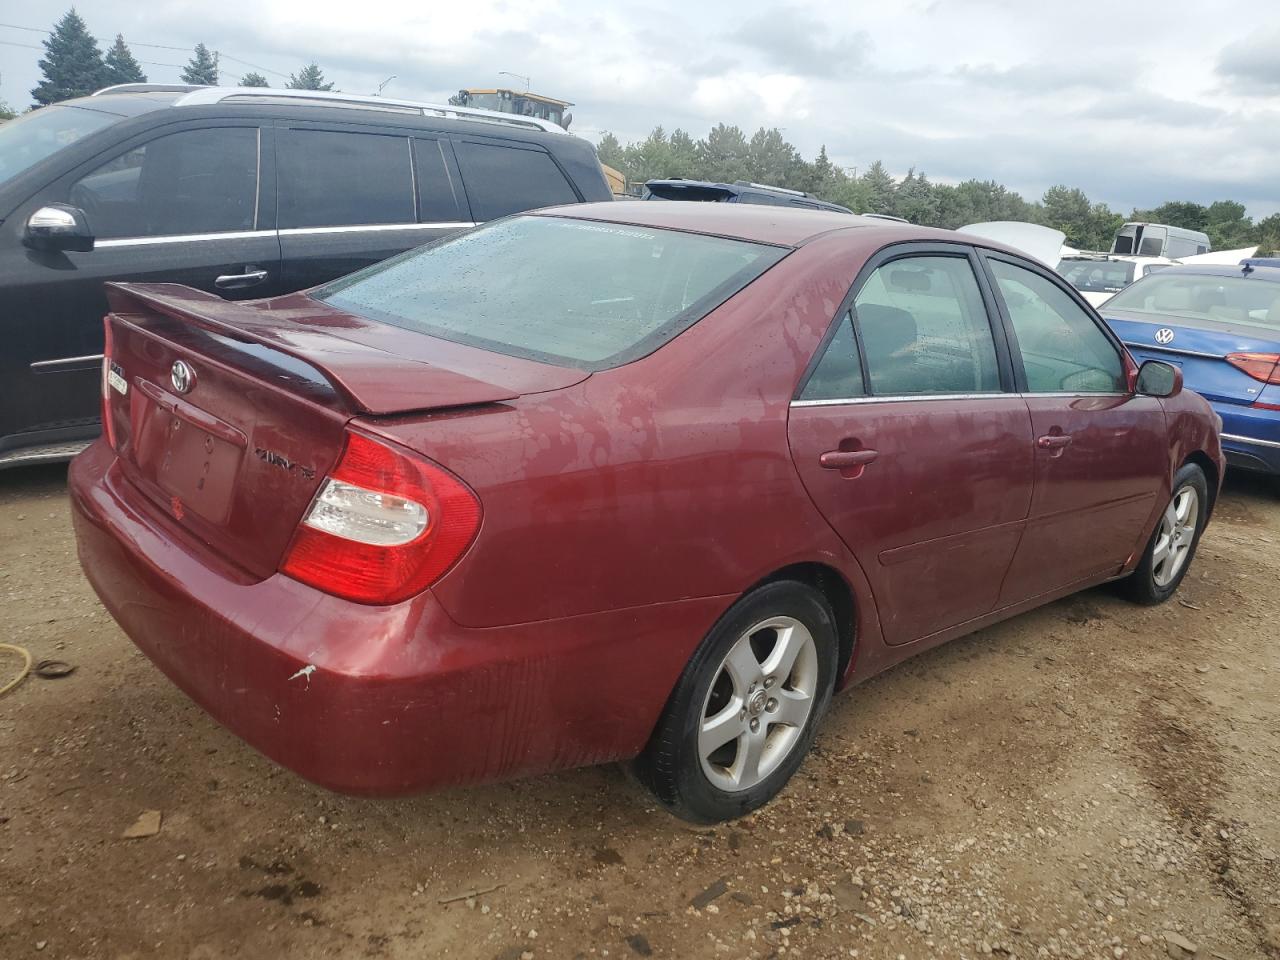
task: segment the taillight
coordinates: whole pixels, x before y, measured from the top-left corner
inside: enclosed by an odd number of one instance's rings
[[[281,565],[280,572],[326,592],[366,604],[391,604],[417,594],[437,580],[465,552],[479,528],[481,511],[478,499],[459,479],[433,463],[358,433],[348,433],[345,449],[337,465],[326,478],[299,527]]]
[[[1255,379],[1268,384],[1280,384],[1280,354],[1260,353],[1233,353],[1226,355],[1225,360],[1230,364]]]

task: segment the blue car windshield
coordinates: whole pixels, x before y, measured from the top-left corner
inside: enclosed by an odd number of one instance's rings
[[[1253,326],[1274,330],[1280,329],[1280,284],[1253,278],[1178,273],[1174,267],[1144,278],[1118,293],[1107,302],[1106,309],[1150,314],[1166,317],[1183,317],[1190,320]]]

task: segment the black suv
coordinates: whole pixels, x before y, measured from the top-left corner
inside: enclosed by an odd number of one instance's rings
[[[131,84],[38,110],[0,127],[0,466],[67,458],[98,434],[105,280],[175,281],[236,299],[267,297],[309,287],[476,223],[545,205],[613,199],[592,145],[546,121],[480,110],[315,92]]]
[[[642,200],[671,200],[742,203],[796,207],[851,214],[851,210],[843,206],[823,200],[805,192],[744,181],[729,183],[675,179],[646,181]]]

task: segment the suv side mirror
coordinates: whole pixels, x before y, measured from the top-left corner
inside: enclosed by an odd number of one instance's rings
[[[1136,379],[1136,394],[1164,398],[1176,396],[1183,389],[1183,377],[1181,369],[1171,364],[1160,361],[1148,360],[1141,365]]]
[[[28,218],[23,235],[23,244],[30,248],[43,251],[65,251],[88,252],[94,250],[95,238],[84,210],[66,204],[54,203],[39,208]]]

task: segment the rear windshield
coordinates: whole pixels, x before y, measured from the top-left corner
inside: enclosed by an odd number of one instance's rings
[[[1174,269],[1167,269],[1146,277],[1130,286],[1107,302],[1106,308],[1196,320],[1280,329],[1280,284],[1263,280],[1196,274],[1180,274]]]
[[[1132,262],[1064,259],[1058,263],[1057,272],[1077,289],[1084,292],[1116,292],[1124,288],[1134,279],[1135,266]]]
[[[591,370],[612,367],[646,355],[753,281],[788,252],[783,248],[725,238],[569,218],[521,216],[502,220],[385,262],[318,289],[313,296],[339,309],[441,338],[511,355]]]
[[[47,106],[0,124],[0,183],[5,182],[61,149],[121,119],[116,115],[77,107],[59,106]]]

